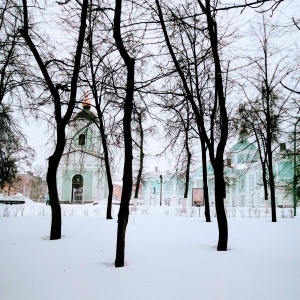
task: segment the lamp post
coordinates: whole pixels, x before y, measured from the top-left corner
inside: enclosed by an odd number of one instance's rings
[[[160,183],[160,206],[162,206],[162,185],[166,183],[164,182],[163,181],[163,177],[164,176],[160,175],[160,182],[157,183]]]
[[[155,199],[156,189],[154,186],[153,191],[153,193],[150,189],[151,194],[155,195],[154,196],[154,206],[155,204]],[[150,197],[150,207],[151,205],[151,195]]]
[[[300,118],[298,118],[298,119],[294,126],[294,147],[293,151],[294,161],[293,160],[294,170],[293,187],[293,196],[294,212],[294,216],[296,216],[297,198],[297,169],[296,160],[297,156],[296,149],[296,133],[297,125],[300,120]]]

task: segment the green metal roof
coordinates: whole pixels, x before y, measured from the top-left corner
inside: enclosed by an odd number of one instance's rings
[[[257,147],[252,143],[251,143],[247,140],[240,140],[238,143],[233,146],[230,150],[230,152],[237,152],[245,150],[251,151],[253,150],[257,150]]]
[[[77,120],[81,120],[96,121],[97,116],[91,111],[89,106],[84,106],[84,109],[82,110],[78,113],[77,113],[73,119],[74,121]]]

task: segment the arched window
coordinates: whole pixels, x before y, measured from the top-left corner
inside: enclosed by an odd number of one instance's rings
[[[86,140],[85,134],[80,134],[79,137],[78,144],[81,145],[85,145],[85,138]]]
[[[74,176],[72,180],[72,199],[71,197],[72,201],[70,202],[75,203],[81,203],[83,199],[83,188],[84,180],[82,175],[78,174]]]

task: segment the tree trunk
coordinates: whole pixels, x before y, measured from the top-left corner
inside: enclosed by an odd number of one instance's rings
[[[189,185],[190,177],[190,168],[192,155],[190,151],[189,144],[189,138],[188,133],[190,120],[189,122],[189,117],[188,115],[187,124],[187,125],[185,129],[185,147],[187,158],[187,163],[185,181],[185,185],[184,198],[188,198]],[[188,113],[189,115],[189,110]],[[187,106],[188,108],[188,105]]]
[[[52,212],[52,216],[50,236],[50,240],[55,240],[61,238],[61,209],[59,201],[57,186],[57,178],[56,180],[58,166],[64,150],[66,138],[65,140],[65,126],[58,126],[56,131],[57,133],[57,141],[55,149],[53,155],[49,157],[48,165],[48,169],[46,178],[49,192],[51,210]]]
[[[189,152],[189,148],[187,148],[187,154],[188,158],[187,163],[186,176],[185,181],[185,185],[184,198],[188,198],[189,183],[190,179],[190,171],[191,157],[191,153]]]
[[[228,233],[228,229],[223,197],[224,197],[225,184],[224,179],[224,167],[223,162],[224,152],[228,136],[228,117],[226,107],[226,101],[224,91],[222,75],[222,71],[219,54],[218,45],[218,41],[217,24],[211,13],[211,9],[210,0],[205,0],[206,6],[205,8],[200,1],[198,1],[207,18],[208,31],[214,60],[215,72],[215,87],[218,100],[220,119],[220,140],[217,147],[215,158],[211,157],[213,163],[215,179],[215,198],[219,232],[218,251],[227,251]]]
[[[139,189],[141,182],[143,167],[144,155],[143,150],[141,150],[140,155],[140,164],[138,173],[137,178],[135,190],[135,193],[134,198],[138,199]]]
[[[266,109],[265,113],[266,119],[266,144],[267,162],[269,181],[270,192],[271,202],[272,222],[276,222],[276,213],[275,190],[275,184],[273,170],[272,144],[272,140],[275,135],[275,128],[273,122],[272,122],[274,115],[272,112],[272,104],[273,100],[272,89],[269,82],[268,69],[268,53],[267,40],[265,36],[263,49],[264,53],[264,72],[265,76],[264,80],[265,86],[265,92],[262,88],[262,98],[263,100],[265,95],[266,105]]]
[[[219,230],[219,237],[217,249],[219,251],[226,251],[227,249],[228,235],[228,228],[226,215],[224,205],[224,194],[225,184],[223,174],[224,169],[223,165],[223,161],[216,161],[214,166],[215,186],[215,205],[216,209],[218,226]]]
[[[202,160],[203,181],[203,190],[204,198],[205,210],[205,214],[206,222],[211,222],[210,210],[209,199],[208,187],[207,170],[206,151],[205,143],[202,138],[200,141],[201,142]]]
[[[132,176],[132,148],[131,125],[131,118],[133,93],[134,77],[134,65],[132,68],[128,67],[127,84],[127,94],[124,106],[124,112],[123,125],[124,135],[125,155],[123,175],[123,183],[121,201],[118,217],[117,245],[116,252],[115,267],[124,267],[125,247],[125,238],[129,212],[129,204],[131,196],[132,186],[133,181]],[[131,88],[129,91],[129,86]]]
[[[266,86],[266,124],[267,128],[266,129],[267,132],[266,137],[266,144],[267,162],[269,181],[270,192],[271,202],[271,206],[272,222],[276,222],[277,221],[276,216],[276,212],[275,191],[275,184],[273,170],[272,144],[272,133],[273,129],[272,118],[270,103],[272,99],[270,88],[268,84],[267,69],[268,71],[267,64],[267,54],[265,51],[265,62],[266,78],[265,82],[267,83]]]
[[[268,213],[269,213],[268,204],[268,185],[267,181],[266,166],[266,162],[261,161],[262,165],[262,178],[264,190],[265,209],[265,212]]]
[[[97,111],[99,119],[102,145],[104,153],[105,167],[107,180],[108,188],[108,199],[107,204],[106,219],[112,219],[111,211],[112,209],[113,186],[111,172],[109,160],[109,156],[107,143],[104,126],[103,121],[103,117],[100,109],[100,105],[96,105],[97,107]]]
[[[140,133],[140,152],[139,169],[137,177],[136,185],[135,189],[135,193],[134,198],[137,199],[138,199],[139,189],[142,177],[143,166],[144,162],[144,135],[142,123],[142,112],[137,112],[138,116],[138,120]]]
[[[110,167],[109,162],[109,158],[108,154],[109,153],[105,154],[105,160],[106,170],[108,189],[108,198],[106,215],[106,219],[112,219],[111,210],[112,212],[112,205],[113,189],[113,185],[112,180]],[[107,152],[107,147],[106,150]],[[103,143],[102,144],[103,146]]]
[[[121,22],[122,0],[116,0],[114,23],[114,37],[118,50],[126,65],[127,69],[127,75],[126,96],[124,106],[123,128],[124,134],[124,143],[125,151],[123,177],[123,184],[120,208],[118,216],[118,224],[117,241],[116,252],[115,267],[124,267],[125,247],[125,238],[129,212],[129,204],[131,196],[132,186],[133,181],[132,176],[132,147],[131,124],[131,118],[133,107],[134,83],[134,72],[135,60],[130,57],[126,49],[125,49],[121,35],[120,26]]]
[[[267,150],[268,154],[268,166],[269,180],[270,190],[271,204],[272,222],[277,222],[276,214],[276,210],[275,193],[275,184],[273,171],[272,150],[270,149]]]

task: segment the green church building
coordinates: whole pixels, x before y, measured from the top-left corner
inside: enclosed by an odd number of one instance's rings
[[[224,167],[226,187],[226,197],[224,200],[227,206],[236,207],[251,207],[270,206],[270,197],[265,201],[262,177],[262,168],[257,147],[244,137],[240,137],[239,141],[231,147],[224,162]],[[144,175],[143,179],[142,192],[143,203],[147,205],[181,205],[184,201],[183,195],[184,191],[184,178],[175,177],[170,171],[162,172],[156,168],[155,172],[151,172]],[[294,165],[292,157],[286,149],[284,144],[281,144],[277,151],[274,152],[273,167],[275,182],[275,197],[276,205],[280,207],[293,207],[293,189]],[[202,167],[190,174],[190,182],[188,198],[185,200],[188,205],[204,205],[203,192],[203,182]],[[209,162],[207,167],[208,179],[208,186],[209,200],[211,207],[215,207],[215,195],[214,174],[212,166]]]
[[[270,192],[267,204],[264,196],[264,190],[262,178],[262,167],[259,158],[258,150],[255,144],[250,142],[246,138],[241,138],[230,150],[227,154],[227,158],[224,163],[225,167],[226,197],[225,201],[227,206],[238,207],[251,207],[270,206]],[[275,198],[276,206],[283,207],[293,207],[293,194],[292,190],[293,178],[293,162],[286,149],[284,144],[281,144],[279,150],[274,152],[273,167],[275,182]],[[210,204],[214,206],[215,191],[213,170],[210,164],[208,166],[208,187]],[[194,188],[203,188],[202,170],[201,168],[193,175]]]
[[[87,203],[106,198],[108,193],[103,157],[101,150],[101,140],[100,133],[96,125],[97,119],[96,115],[91,110],[90,100],[86,98],[82,103],[83,109],[73,117],[69,124],[68,141],[66,148],[67,150],[63,155],[57,173],[57,180],[59,199],[65,203]]]

